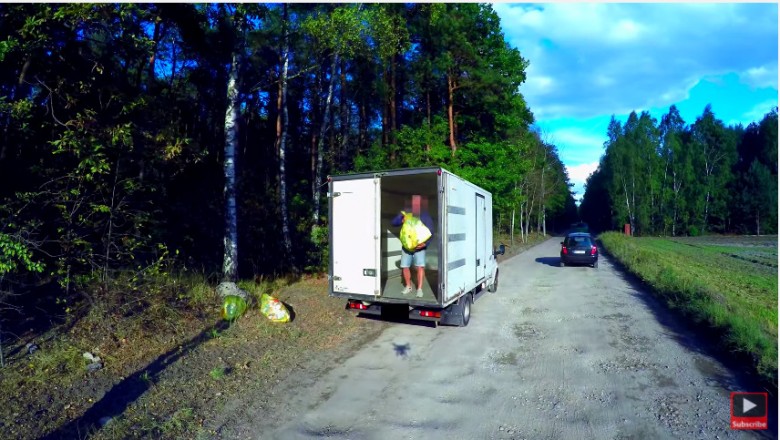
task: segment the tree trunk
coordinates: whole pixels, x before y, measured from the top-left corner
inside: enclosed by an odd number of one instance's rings
[[[313,195],[317,193],[317,189],[315,184],[317,165],[317,150],[318,140],[317,131],[312,127],[311,134],[310,157],[310,180]],[[322,78],[324,74],[321,70],[316,77],[316,90],[314,94],[315,98],[313,99],[311,120],[315,121],[319,119],[319,113],[322,113],[319,107],[321,91],[322,91]]]
[[[171,71],[169,85],[169,86],[172,90],[174,86],[174,81],[176,73],[177,58],[176,55],[176,45],[171,45]]]
[[[292,246],[290,232],[287,197],[286,174],[286,143],[288,124],[287,85],[289,61],[289,40],[288,5],[284,3],[283,10],[283,20],[284,24],[283,39],[284,39],[282,71],[280,85],[281,83],[281,92],[280,99],[282,119],[278,142],[279,146],[280,205],[282,217],[282,230],[285,254],[288,259],[292,260]]]
[[[341,84],[340,89],[340,112],[341,134],[341,140],[339,150],[339,156],[338,165],[340,170],[344,170],[348,168],[346,162],[348,156],[349,156],[347,152],[350,132],[350,117],[349,106],[347,95],[346,62],[342,61],[340,76],[340,80]]]
[[[381,118],[382,134],[382,147],[385,148],[389,143],[389,107],[386,95],[382,100],[382,114]],[[388,77],[387,68],[383,73],[383,78],[386,85],[388,82]],[[394,160],[393,152],[391,152],[390,159]]]
[[[521,204],[519,211],[520,218],[519,219],[520,228],[521,240],[522,243],[526,243],[527,240],[526,237],[524,229],[523,215],[524,209],[524,204]]]
[[[397,117],[397,104],[396,100],[397,86],[397,57],[395,56],[391,58],[391,69],[389,93],[390,109],[389,107],[390,115],[390,129],[389,140],[392,145],[396,145]]]
[[[454,158],[457,149],[456,138],[455,139],[454,102],[454,95],[455,85],[451,75],[447,75],[448,93],[448,104],[447,102],[448,110],[449,136],[449,140],[451,149],[451,153]]]
[[[107,287],[108,278],[109,264],[111,257],[111,249],[113,237],[114,219],[113,215],[114,215],[116,204],[116,192],[119,179],[119,160],[117,160],[115,167],[115,179],[112,188],[111,203],[109,208],[108,228],[106,236],[105,254],[105,258],[103,272],[103,279],[104,287]]]
[[[703,219],[701,233],[704,234],[707,228],[708,214],[710,195],[710,191],[709,186],[706,193],[705,204],[705,206]]]
[[[628,215],[629,219],[630,228],[631,230],[630,232],[633,237],[633,235],[634,231],[632,210],[631,205],[629,199],[629,194],[627,190],[627,186],[625,180],[626,179],[622,179],[623,186]]]
[[[545,163],[542,168],[541,189],[540,206],[541,210],[539,217],[541,220],[541,227],[543,235],[546,237],[546,199],[545,182],[546,160],[546,152],[545,155]],[[537,230],[539,229],[537,226]]]
[[[228,80],[227,93],[227,108],[225,118],[224,176],[225,180],[224,192],[225,202],[225,218],[223,273],[223,281],[235,281],[237,276],[237,255],[238,251],[237,240],[236,178],[235,155],[237,146],[238,116],[238,92],[237,87],[240,53],[237,49],[233,54]]]
[[[430,91],[426,91],[426,108],[427,120],[428,128],[430,129],[432,124],[431,109],[431,102]]]
[[[161,17],[157,16],[155,20],[152,45],[152,53],[150,57],[148,69],[148,76],[147,81],[150,86],[153,84],[155,75],[155,61],[156,61],[159,43],[162,31],[161,26],[162,21]]]
[[[4,368],[5,366],[3,349],[2,328],[2,323],[0,320],[0,368]]]
[[[514,239],[515,219],[515,208],[513,208],[512,211],[510,226],[510,241],[513,246],[514,243]]]
[[[672,201],[673,205],[672,237],[676,236],[676,229],[678,214],[678,198],[682,183],[677,181],[677,175],[676,171],[672,171],[672,188],[674,196]]]
[[[326,99],[323,117],[318,140],[317,153],[317,161],[315,174],[313,199],[314,203],[313,220],[313,225],[319,225],[320,205],[320,190],[322,177],[321,176],[323,160],[323,152],[324,140],[327,130],[330,117],[330,111],[336,74],[335,73],[339,58],[338,52],[334,54],[331,66],[331,75],[329,85],[328,94]]]
[[[359,131],[358,148],[358,154],[364,151],[368,148],[366,144],[367,142],[368,120],[367,111],[366,109],[367,105],[365,99],[362,99],[360,109]]]
[[[760,210],[757,209],[756,212],[756,235],[759,236],[760,236]]]

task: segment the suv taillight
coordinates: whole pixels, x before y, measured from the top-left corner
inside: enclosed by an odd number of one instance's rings
[[[566,246],[562,246],[561,252],[565,255],[569,254],[568,253]]]
[[[591,248],[591,255],[595,255],[597,252],[597,247],[592,245]]]

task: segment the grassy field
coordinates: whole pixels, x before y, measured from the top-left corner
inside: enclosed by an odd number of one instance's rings
[[[600,235],[600,239],[608,252],[622,262],[629,270],[654,287],[657,293],[672,307],[680,310],[697,321],[724,331],[726,344],[730,349],[748,353],[754,360],[756,370],[765,380],[777,385],[778,331],[778,248],[777,236],[756,237],[720,236],[673,238],[630,238],[618,233],[611,232]]]
[[[275,295],[292,309],[295,318],[287,324],[274,324],[261,315],[256,304],[231,326],[220,320],[220,302],[212,286],[203,277],[171,275],[152,285],[146,293],[118,294],[115,303],[100,304],[45,332],[20,334],[8,347],[7,366],[0,370],[0,393],[10,405],[0,405],[0,438],[35,439],[54,433],[53,438],[87,438],[98,440],[141,438],[168,439],[191,438],[214,438],[220,426],[230,424],[230,417],[255,417],[251,414],[226,415],[228,407],[249,398],[265,408],[271,408],[279,398],[268,393],[281,380],[290,375],[312,375],[310,362],[335,356],[345,357],[392,323],[359,318],[344,309],[345,300],[329,297],[326,277],[322,276],[249,280],[238,283],[257,300],[263,292]],[[496,235],[494,242],[508,244],[505,260],[547,238],[532,234],[528,243],[511,243],[508,236]],[[95,372],[87,372],[84,351],[101,356],[105,368]],[[41,348],[33,354],[26,353],[24,344],[34,340]]]

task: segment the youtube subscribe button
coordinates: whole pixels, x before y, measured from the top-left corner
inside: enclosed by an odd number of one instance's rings
[[[754,393],[746,392],[732,392],[730,396],[731,417],[730,422],[731,429],[738,430],[763,430],[768,429],[768,415],[767,411],[768,405],[768,394],[765,392]]]

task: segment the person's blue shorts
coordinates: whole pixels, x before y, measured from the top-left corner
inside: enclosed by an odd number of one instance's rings
[[[412,265],[416,267],[425,267],[425,257],[426,249],[418,250],[413,253],[409,253],[407,250],[402,248],[402,255],[400,264],[401,268],[408,268]]]

